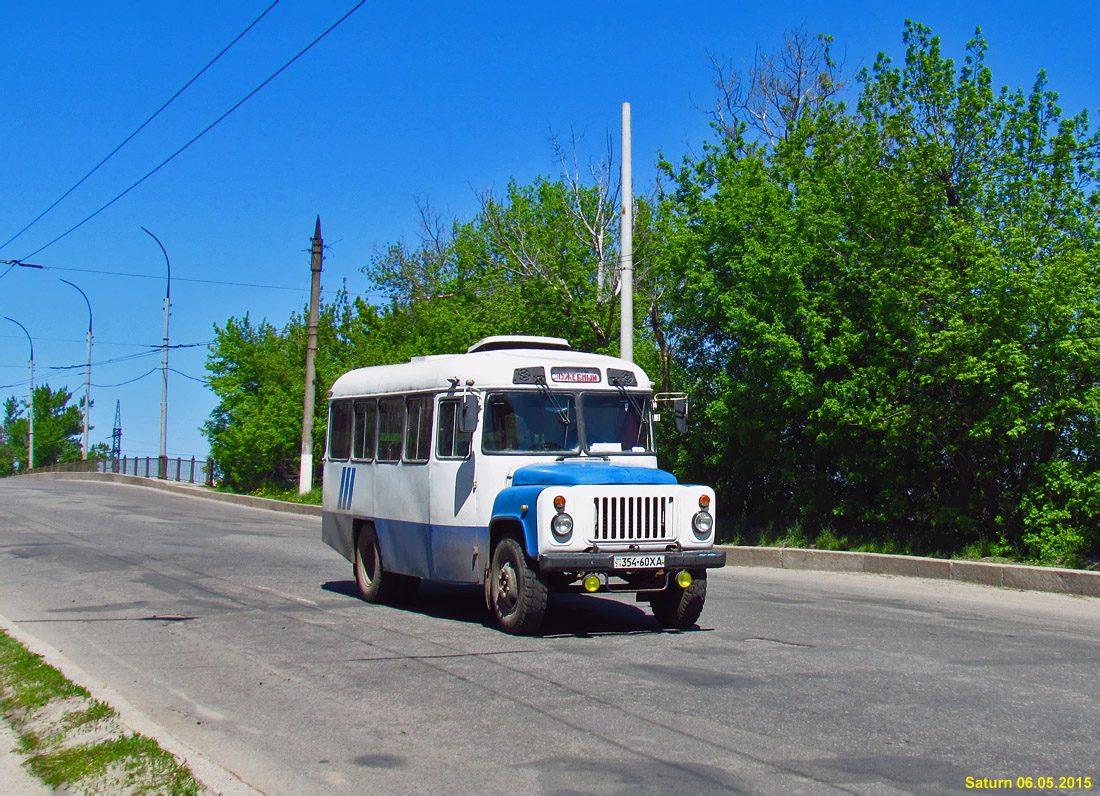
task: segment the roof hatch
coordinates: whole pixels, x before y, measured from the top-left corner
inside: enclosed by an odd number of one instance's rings
[[[467,353],[521,349],[532,350],[572,350],[567,340],[555,337],[516,335],[518,336],[492,336],[484,338],[470,347]]]

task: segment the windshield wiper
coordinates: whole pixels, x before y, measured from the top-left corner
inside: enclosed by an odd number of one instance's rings
[[[569,418],[569,407],[561,404],[557,399],[553,392],[546,383],[544,376],[535,378],[535,384],[539,391],[548,401],[553,407],[555,413],[558,417],[559,421],[567,429],[571,422]]]

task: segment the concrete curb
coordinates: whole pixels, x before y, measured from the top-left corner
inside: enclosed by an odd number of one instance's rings
[[[1046,591],[1100,598],[1100,572],[1057,568],[928,558],[870,553],[745,546],[717,546],[727,552],[727,566],[748,566],[845,572],[856,572],[951,580],[1025,590]]]
[[[309,504],[299,504],[267,498],[220,492],[198,485],[123,474],[92,472],[55,472],[53,473],[36,473],[18,477],[54,480],[64,479],[108,481],[186,494],[190,496],[281,512],[311,516],[321,516],[321,506]]]

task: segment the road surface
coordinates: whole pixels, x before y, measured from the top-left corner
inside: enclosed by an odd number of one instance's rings
[[[707,792],[867,794],[969,792],[968,784],[1025,777],[1089,777],[1100,792],[1100,599],[1017,592],[959,583],[821,572],[733,568],[711,573],[708,601],[697,630],[662,633],[646,609],[626,597],[566,596],[554,601],[542,638],[515,638],[492,629],[479,588],[431,585],[406,609],[367,605],[356,598],[349,564],[321,542],[319,520],[119,484],[28,478],[0,480],[0,613],[121,694],[166,730],[266,794],[439,792],[616,793]]]

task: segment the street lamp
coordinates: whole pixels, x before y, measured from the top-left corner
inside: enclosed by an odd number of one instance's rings
[[[6,319],[19,326],[24,332],[27,337],[30,348],[30,377],[29,400],[28,439],[28,470],[32,470],[34,466],[34,369],[33,342],[27,330],[22,324],[5,315]]]
[[[170,308],[170,261],[164,246],[156,236],[147,229],[143,227],[141,228],[157,242],[165,257],[167,268],[167,282],[164,309],[164,333],[162,351],[162,391],[160,437],[159,478],[167,479],[166,429],[168,377],[169,312]]]
[[[90,381],[92,338],[93,334],[92,319],[92,312],[89,299],[82,289],[68,280],[59,280],[73,287],[78,290],[87,304],[89,319],[87,338],[86,386],[84,400],[82,449],[82,460],[88,460],[90,394]]]

